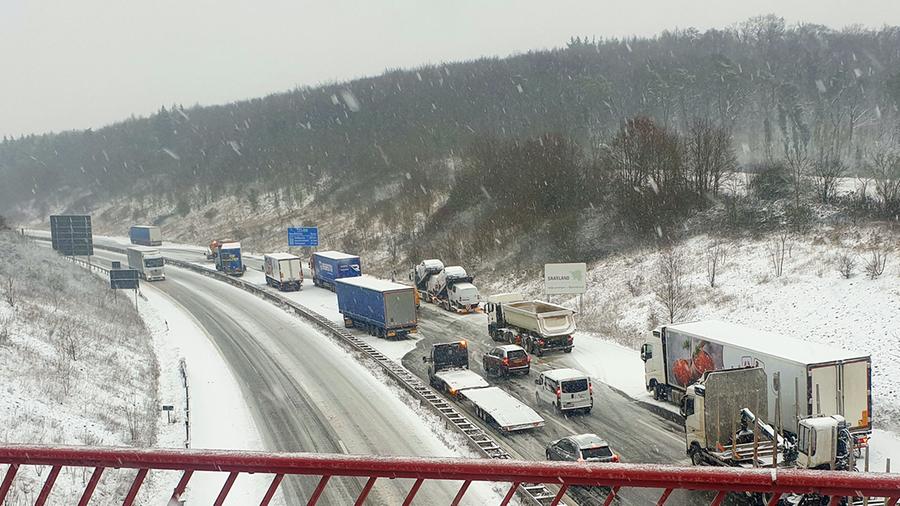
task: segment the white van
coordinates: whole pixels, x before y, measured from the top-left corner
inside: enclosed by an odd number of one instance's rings
[[[543,372],[535,381],[537,387],[535,392],[536,402],[553,404],[557,412],[567,412],[577,410],[583,410],[589,414],[593,406],[593,391],[590,377],[584,373],[575,369],[566,368],[562,369],[555,369]]]

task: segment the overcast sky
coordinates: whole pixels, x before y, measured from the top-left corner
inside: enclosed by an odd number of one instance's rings
[[[213,104],[264,95],[294,87],[381,73],[388,69],[561,46],[573,35],[605,37],[653,34],[676,27],[725,27],[759,14],[774,13],[791,22],[806,21],[838,28],[857,23],[875,27],[900,23],[900,0],[601,0],[583,1],[561,0],[354,0],[243,0],[0,0],[0,136],[102,126],[133,114],[146,115],[167,104]]]

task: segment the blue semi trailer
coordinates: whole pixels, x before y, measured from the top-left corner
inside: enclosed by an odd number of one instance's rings
[[[360,328],[372,335],[383,338],[401,339],[416,331],[417,321],[414,287],[366,276],[337,279],[334,284],[338,302],[338,307],[347,328]]]
[[[220,271],[228,275],[237,276],[242,276],[247,268],[242,264],[241,246],[239,242],[231,242],[218,245],[215,260],[216,270]]]
[[[335,291],[335,281],[338,279],[361,276],[360,257],[336,251],[314,252],[308,264],[312,272],[314,285],[320,287]]]
[[[133,244],[148,246],[159,246],[162,244],[161,235],[161,229],[157,226],[139,226],[137,225],[130,228],[129,233],[130,242]]]

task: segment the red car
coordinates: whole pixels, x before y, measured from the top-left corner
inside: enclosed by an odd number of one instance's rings
[[[523,348],[517,345],[502,345],[494,348],[484,355],[483,360],[483,367],[486,373],[495,376],[507,376],[511,373],[521,373],[527,376],[530,372],[530,363],[531,359]]]

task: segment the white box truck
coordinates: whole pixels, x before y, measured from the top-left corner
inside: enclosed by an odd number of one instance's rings
[[[846,419],[853,433],[870,433],[872,428],[871,356],[824,345],[805,342],[785,336],[717,320],[710,320],[662,326],[654,330],[641,349],[641,357],[645,364],[645,385],[657,399],[679,403],[687,387],[695,383],[708,371],[748,367],[761,367],[769,380],[768,413],[775,413],[775,382],[780,383],[780,409],[786,430],[796,434],[799,420],[803,417],[841,415]]]
[[[126,249],[128,264],[129,268],[138,271],[141,278],[147,281],[165,280],[164,265],[164,260],[158,249],[154,248],[139,246],[133,246]]]
[[[297,256],[286,253],[274,253],[264,255],[264,269],[267,285],[274,287],[281,291],[297,291],[301,289],[303,281],[303,276],[301,259]]]

